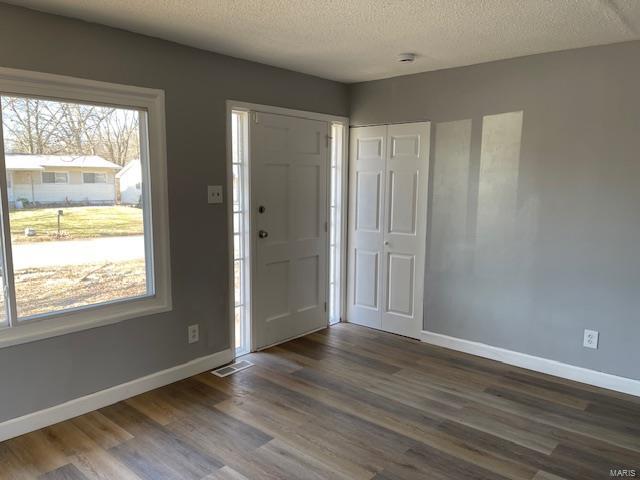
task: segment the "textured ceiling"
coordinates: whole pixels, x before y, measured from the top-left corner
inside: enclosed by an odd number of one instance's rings
[[[538,53],[631,40],[640,38],[640,0],[81,0],[8,0],[14,4],[104,24],[169,40],[196,47],[345,82],[362,81],[478,63]],[[417,58],[413,64],[399,64],[395,58],[402,52],[416,52]]]

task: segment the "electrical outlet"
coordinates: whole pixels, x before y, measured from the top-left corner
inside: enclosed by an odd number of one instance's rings
[[[597,331],[585,329],[584,332],[583,346],[587,348],[597,349],[598,347],[599,332]]]
[[[220,185],[208,185],[208,204],[219,204],[223,203],[223,187]]]
[[[194,343],[199,341],[199,326],[200,325],[196,324],[194,325],[190,325],[188,328],[188,343]]]

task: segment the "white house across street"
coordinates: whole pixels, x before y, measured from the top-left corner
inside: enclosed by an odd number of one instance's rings
[[[5,161],[8,179],[9,204],[18,208],[32,204],[40,205],[71,204],[99,205],[106,204],[115,204],[116,198],[115,175],[122,167],[97,155],[81,156],[55,155],[5,154]]]
[[[135,159],[128,162],[116,175],[116,177],[119,181],[120,203],[124,205],[137,205],[141,203],[142,187],[142,176],[141,163],[139,159]]]

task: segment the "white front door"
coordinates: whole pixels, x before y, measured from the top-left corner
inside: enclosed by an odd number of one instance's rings
[[[326,326],[328,322],[326,310],[327,226],[327,181],[329,124],[325,122],[269,113],[253,112],[250,129],[251,213],[251,234],[255,253],[251,281],[253,340],[254,349],[260,349]]]
[[[425,123],[352,128],[350,164],[350,228],[348,302],[348,321],[419,339],[423,318],[423,299],[427,209],[428,165],[430,142],[430,123]]]

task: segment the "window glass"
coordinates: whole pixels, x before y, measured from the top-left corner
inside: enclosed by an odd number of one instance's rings
[[[340,322],[341,308],[340,304],[341,294],[341,270],[342,258],[341,254],[342,218],[341,212],[342,206],[342,198],[341,194],[342,188],[343,147],[344,127],[339,124],[333,124],[332,129],[330,191],[330,206],[329,229],[330,236],[329,287],[329,305],[330,323]]]
[[[141,190],[134,193],[120,191],[121,186],[143,184],[141,164],[148,160],[141,157],[141,137],[141,124],[146,125],[145,113],[137,110],[22,97],[1,96],[6,171],[12,182],[8,194],[17,319],[23,320],[31,317],[153,294],[152,269],[148,235],[145,226],[145,209]],[[107,182],[107,177],[116,176],[123,170],[121,182]],[[132,198],[131,202],[123,202],[122,197]],[[130,162],[137,162],[127,169]]]
[[[53,184],[58,183],[68,183],[68,177],[66,173],[54,172],[42,172],[42,183],[51,183]]]
[[[85,173],[87,172],[83,173],[83,183],[106,183],[106,174],[102,173]]]
[[[246,290],[248,286],[248,262],[246,245],[247,239],[247,211],[246,170],[247,160],[244,145],[247,133],[247,114],[242,112],[232,112],[232,153],[233,201],[232,209],[233,221],[234,276],[235,328],[236,354],[240,355],[249,351],[248,325],[249,319],[249,311],[246,300],[248,300]]]

